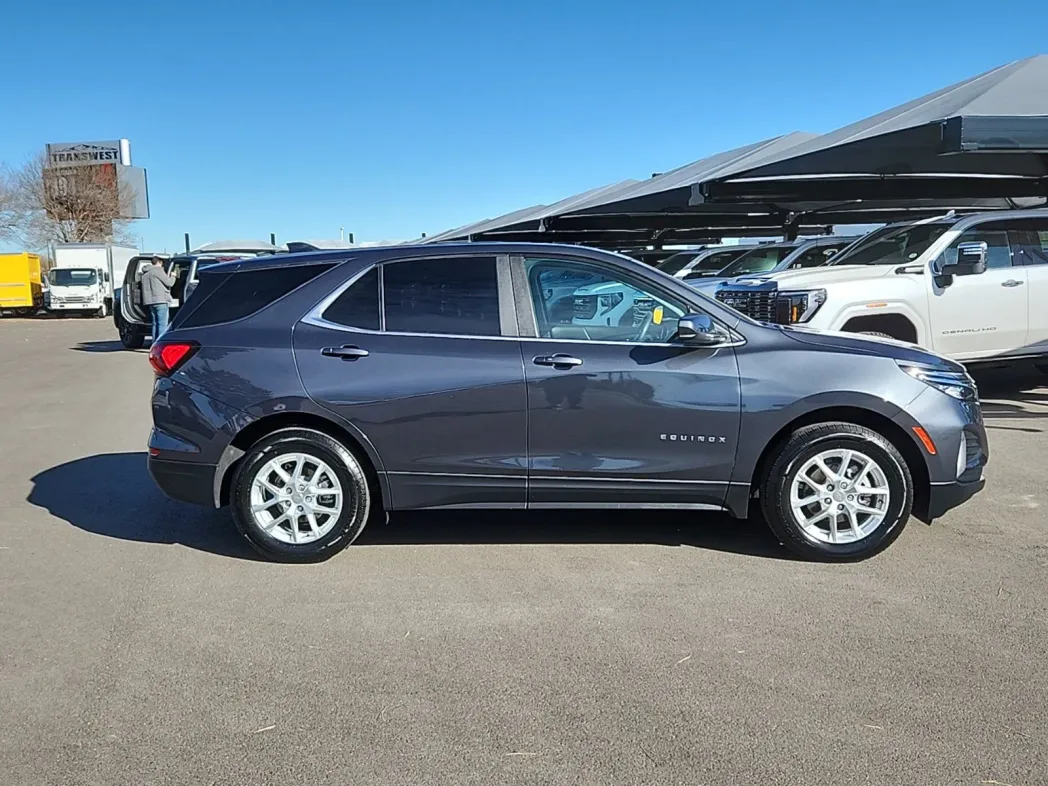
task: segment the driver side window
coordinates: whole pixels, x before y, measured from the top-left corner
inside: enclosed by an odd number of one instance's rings
[[[988,269],[998,269],[1011,267],[1013,263],[1006,229],[993,229],[983,225],[965,231],[944,251],[943,255],[947,264],[956,263],[958,246],[962,243],[973,242],[985,242],[987,246],[986,265]]]
[[[526,259],[525,265],[540,338],[606,341],[629,343],[667,343],[676,334],[678,320],[686,314],[686,305],[636,286],[616,272],[577,262],[549,259]]]

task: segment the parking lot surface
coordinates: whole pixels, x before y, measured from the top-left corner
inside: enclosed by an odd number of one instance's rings
[[[1044,784],[1048,778],[1048,492],[1044,478],[1048,441],[1048,393],[1036,376],[996,373],[980,375],[992,448],[986,492],[929,527],[914,520],[890,550],[864,564],[826,565],[794,561],[762,528],[714,516],[653,512],[548,514],[465,513],[396,515],[325,565],[283,566],[257,561],[238,538],[226,514],[168,502],[154,487],[144,467],[152,375],[144,352],[123,351],[109,320],[0,321],[0,410],[3,414],[0,515],[0,780],[5,784],[531,784]]]

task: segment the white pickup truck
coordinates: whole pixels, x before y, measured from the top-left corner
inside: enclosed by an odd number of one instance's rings
[[[736,279],[721,286],[715,293],[716,299],[760,321],[799,325],[823,331],[842,331],[879,335],[914,343],[966,363],[1043,360],[1039,368],[1048,373],[1048,260],[1048,210],[1040,209],[945,217],[882,227],[854,244],[825,267]]]

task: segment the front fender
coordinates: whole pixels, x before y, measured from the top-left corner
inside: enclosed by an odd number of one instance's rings
[[[928,347],[930,338],[930,332],[926,318],[905,301],[895,300],[887,300],[851,304],[841,309],[823,325],[819,325],[822,330],[841,331],[850,320],[859,317],[877,317],[893,315],[902,316],[914,325],[917,335],[917,344]]]

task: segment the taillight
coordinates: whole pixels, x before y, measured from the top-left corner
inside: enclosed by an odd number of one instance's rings
[[[172,374],[191,357],[199,348],[199,344],[195,342],[181,341],[175,341],[167,342],[161,341],[153,343],[149,355],[149,361],[157,375],[166,377]]]

